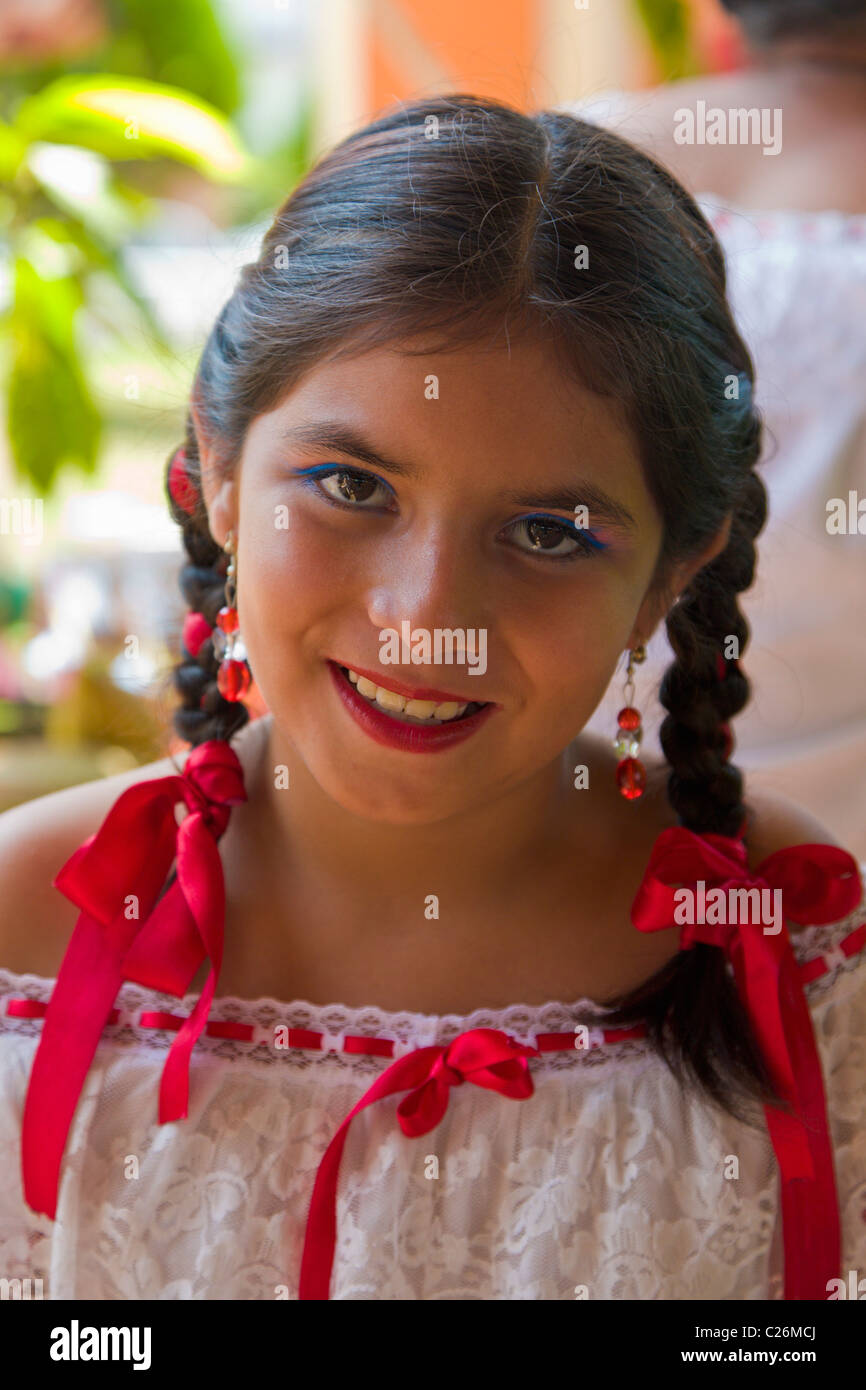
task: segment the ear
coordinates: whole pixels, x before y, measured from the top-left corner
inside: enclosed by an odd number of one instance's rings
[[[195,430],[199,456],[202,494],[208,517],[209,529],[214,539],[220,546],[224,546],[230,529],[237,533],[237,490],[234,475],[225,476],[218,465],[218,452],[204,425],[194,397],[190,404]]]
[[[673,567],[667,583],[662,592],[647,595],[638,614],[628,644],[629,648],[648,643],[660,623],[666,616],[676,601],[687,588],[694,576],[724,550],[728,543],[734,513],[729,513],[713,538],[698,554],[680,562]]]

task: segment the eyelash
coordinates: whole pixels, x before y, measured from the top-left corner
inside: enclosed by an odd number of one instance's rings
[[[599,540],[595,533],[579,528],[562,518],[543,513],[531,513],[511,523],[512,528],[534,521],[541,521],[561,528],[567,538],[575,540],[579,548],[565,555],[552,555],[537,547],[532,550],[526,550],[516,547],[522,554],[539,556],[543,559],[556,562],[568,562],[583,558],[592,558],[609,548],[607,544]],[[376,510],[359,504],[352,504],[336,498],[325,492],[319,487],[319,480],[329,477],[344,475],[363,481],[373,482],[384,488],[394,497],[393,489],[376,475],[365,470],[327,464],[296,471],[295,475],[318,496],[333,506],[346,510]]]

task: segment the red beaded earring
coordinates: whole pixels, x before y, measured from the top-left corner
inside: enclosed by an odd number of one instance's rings
[[[633,665],[642,663],[646,658],[645,646],[641,645],[630,650],[624,690],[624,706],[617,715],[618,733],[614,740],[614,747],[620,760],[616,770],[616,779],[621,795],[628,799],[635,799],[641,796],[645,787],[646,775],[644,766],[638,759],[642,734],[641,714],[633,705],[634,693]]]
[[[233,702],[241,701],[248,690],[251,682],[251,676],[246,657],[246,649],[239,631],[239,623],[236,605],[236,564],[233,532],[229,531],[224,549],[230,557],[226,575],[225,594],[225,605],[218,612],[213,637],[214,653],[220,661],[217,676],[217,684],[220,694],[227,700]]]

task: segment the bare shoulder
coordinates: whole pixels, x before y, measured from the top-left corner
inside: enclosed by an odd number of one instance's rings
[[[52,880],[75,849],[97,830],[111,807],[123,792],[139,782],[170,775],[181,770],[188,754],[186,750],[175,757],[162,759],[130,770],[39,797],[0,814],[0,967],[19,973],[34,973],[54,977],[77,917],[77,908],[52,886]]]
[[[97,830],[120,795],[135,784],[182,772],[192,749],[187,748],[176,754],[124,772],[39,797],[0,814],[0,967],[15,973],[32,973],[54,979],[77,919],[78,909],[53,886],[53,880],[74,851]],[[259,756],[268,720],[254,720],[242,728],[230,743],[241,762],[247,787]]]
[[[747,824],[745,838],[750,867],[756,867],[771,854],[783,849],[804,844],[821,844],[845,849],[832,832],[813,814],[786,796],[765,790],[753,791],[746,786],[746,810]]]
[[[755,870],[769,855],[786,848],[809,844],[846,848],[821,821],[804,808],[785,796],[765,791],[754,793],[747,791],[747,827],[745,835],[749,867]],[[788,931],[795,933],[803,928],[792,920],[787,920]]]
[[[581,735],[585,758],[592,761],[593,774],[603,793],[593,806],[606,838],[615,849],[619,872],[630,880],[643,871],[656,839],[664,830],[679,825],[679,819],[667,796],[667,785],[671,770],[663,757],[647,752],[640,756],[646,770],[646,788],[638,801],[628,802],[620,795],[616,783],[617,758],[608,740],[592,735]],[[749,869],[757,869],[763,860],[779,850],[806,844],[815,844],[846,848],[821,820],[790,798],[762,787],[754,788],[745,776],[744,809],[746,824],[744,833]]]

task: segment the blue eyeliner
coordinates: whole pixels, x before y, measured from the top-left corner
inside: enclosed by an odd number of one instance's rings
[[[545,521],[562,528],[571,538],[583,541],[593,549],[600,551],[609,549],[608,543],[603,542],[592,532],[584,528],[578,528],[572,523],[563,518],[543,513],[533,513],[518,518],[514,524],[536,520]]]
[[[579,528],[566,519],[545,513],[531,513],[515,519],[510,525],[514,526],[535,520],[546,522],[559,527],[571,538],[578,542],[583,551],[603,552],[610,548],[608,544],[600,540],[593,532],[583,528]],[[394,491],[387,482],[365,469],[333,463],[326,463],[293,470],[294,476],[305,480],[326,474],[333,475],[343,472],[371,479],[385,488],[394,497]],[[576,557],[572,556],[549,556],[555,560],[564,560]],[[350,504],[341,504],[334,499],[327,498],[336,505],[352,506]],[[358,510],[373,510],[372,508],[362,509]]]
[[[348,466],[343,466],[332,464],[321,464],[302,469],[294,470],[296,476],[304,477],[324,472],[361,472]]]

